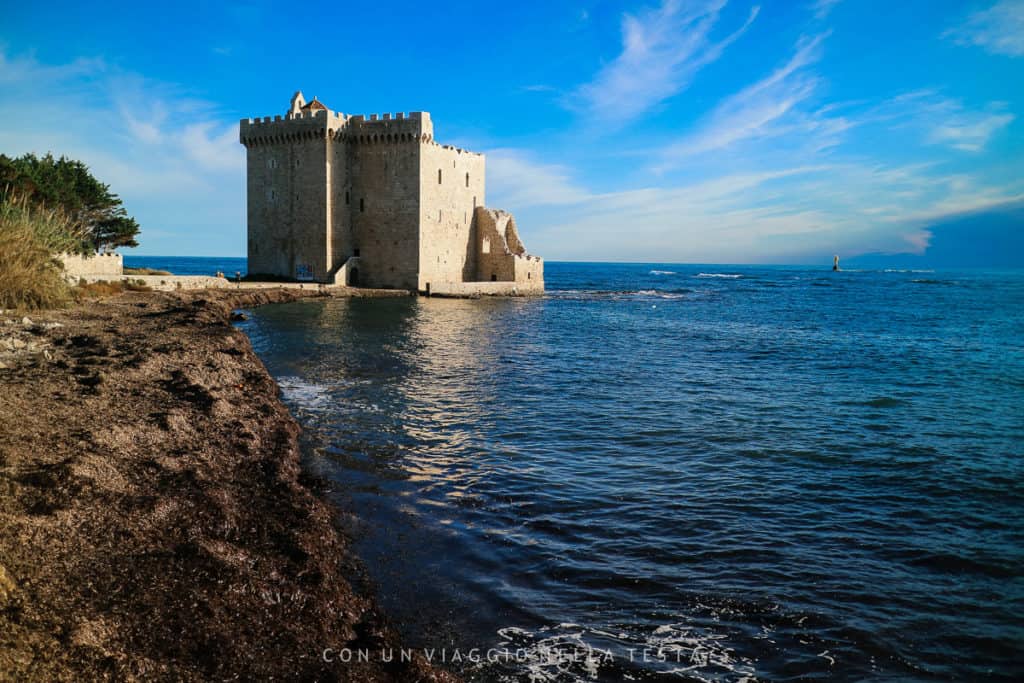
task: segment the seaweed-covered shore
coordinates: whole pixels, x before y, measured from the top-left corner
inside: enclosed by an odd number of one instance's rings
[[[0,315],[0,585],[0,679],[42,681],[95,679],[426,681],[454,680],[417,657],[383,662],[379,654],[400,645],[371,598],[357,593],[351,583],[361,570],[333,522],[332,512],[300,469],[296,423],[278,398],[278,388],[254,353],[247,337],[228,323],[232,309],[311,295],[297,290],[222,291],[173,294],[138,292],[33,316]],[[371,660],[344,663],[321,654],[327,649],[368,652]]]

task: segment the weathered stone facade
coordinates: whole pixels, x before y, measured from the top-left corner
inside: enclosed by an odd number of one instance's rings
[[[248,257],[249,273],[358,286],[407,289],[428,293],[525,294],[543,292],[543,260],[526,253],[509,213],[485,209],[485,156],[435,142],[429,112],[352,116],[329,110],[315,98],[307,104],[300,91],[294,95],[287,115],[241,120],[240,141],[247,149]]]
[[[87,255],[60,253],[59,258],[63,265],[65,277],[74,278],[93,275],[98,276],[121,276],[123,272],[123,262],[121,254],[114,252]]]

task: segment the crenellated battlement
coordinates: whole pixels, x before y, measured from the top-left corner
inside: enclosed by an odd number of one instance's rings
[[[324,138],[357,144],[403,143],[416,142],[434,144],[432,123],[428,112],[403,112],[365,115],[350,115],[325,109],[293,111],[285,115],[248,118],[240,120],[239,139],[243,145],[278,144],[311,139]]]
[[[314,110],[310,111],[302,111],[292,114],[258,117],[241,119],[241,123],[246,123],[251,126],[292,121],[314,121],[321,122],[325,121],[336,122],[345,122],[351,117],[341,112],[336,112],[328,110]]]
[[[475,152],[451,145],[441,145],[432,139],[427,142],[435,147],[440,148],[444,150],[453,152],[459,155],[465,155],[470,156],[483,157],[484,153]]]
[[[348,117],[341,113],[332,112],[328,110],[299,111],[292,114],[241,119],[239,126],[239,142],[246,146],[269,144],[279,144],[314,139],[325,139],[346,125]]]
[[[350,118],[361,123],[384,123],[390,121],[415,120],[430,120],[430,116],[428,112],[415,111],[406,114],[402,112],[364,115],[355,115]]]
[[[350,117],[344,134],[348,138],[358,143],[424,141],[433,137],[433,128],[429,113],[425,112],[411,112],[407,114],[399,112],[382,114],[356,115]]]
[[[248,146],[282,144],[317,139],[330,139],[335,141],[363,145],[418,143],[426,144],[459,154],[482,157],[479,153],[449,145],[441,145],[434,140],[432,122],[429,113],[420,111],[359,115],[349,115],[327,109],[304,109],[296,108],[284,115],[247,118],[240,121],[239,138],[241,144]]]

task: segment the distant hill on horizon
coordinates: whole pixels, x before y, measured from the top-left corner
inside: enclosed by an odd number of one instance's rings
[[[932,237],[929,246],[923,254],[903,253],[890,254],[880,253],[867,253],[841,260],[841,267],[888,268],[1024,268],[1024,205],[1018,205],[1010,208],[961,216],[929,227]]]

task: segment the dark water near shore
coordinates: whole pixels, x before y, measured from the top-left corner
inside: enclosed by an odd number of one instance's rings
[[[546,298],[492,300],[358,299],[265,306],[243,325],[305,429],[309,466],[334,482],[334,496],[389,613],[413,646],[504,648],[530,653],[527,661],[483,662],[462,667],[472,680],[617,680],[1021,679],[1024,666],[1024,272],[853,272],[763,267],[548,264]]]

